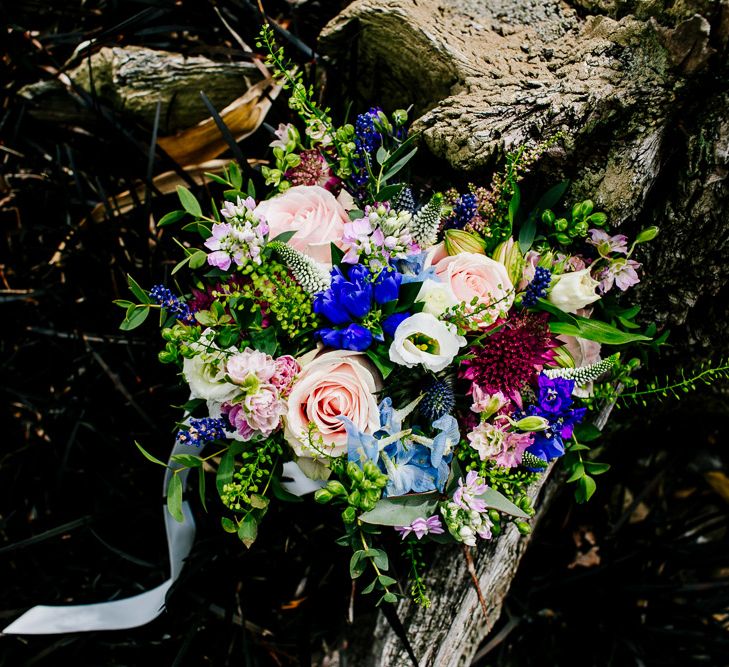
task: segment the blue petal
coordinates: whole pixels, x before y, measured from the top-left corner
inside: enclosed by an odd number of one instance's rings
[[[374,285],[374,299],[379,304],[383,304],[392,301],[397,300],[399,294],[399,290],[402,279],[402,275],[395,271],[386,269],[379,274]]]
[[[399,325],[412,314],[408,312],[404,312],[402,313],[395,313],[387,317],[382,323],[382,327],[385,333],[392,337],[394,337],[395,332]]]
[[[358,324],[351,324],[341,331],[341,345],[342,349],[357,351],[363,351],[369,348],[372,343],[373,338],[371,332],[364,327]]]
[[[317,331],[317,333],[324,345],[336,349],[342,349],[342,339],[343,331],[331,328],[322,328]]]
[[[354,423],[346,417],[339,415],[338,419],[344,424],[347,435],[348,460],[356,463],[361,467],[366,460],[370,460],[377,462],[379,455],[379,448],[376,440],[372,435],[366,434],[358,430]]]

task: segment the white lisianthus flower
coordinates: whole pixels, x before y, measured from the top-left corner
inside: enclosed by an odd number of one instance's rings
[[[416,299],[417,302],[422,302],[425,304],[422,312],[428,313],[438,317],[449,308],[459,304],[449,285],[443,282],[428,279],[424,281]]]
[[[421,364],[426,368],[435,372],[442,370],[450,364],[458,353],[459,348],[466,345],[465,337],[458,335],[453,324],[442,322],[430,313],[420,312],[402,321],[394,333],[394,340],[389,349],[389,359],[397,364],[412,367]]]
[[[550,303],[565,312],[572,313],[600,299],[595,290],[600,283],[591,277],[589,268],[578,271],[558,275],[553,278],[552,286],[547,298]]]
[[[232,399],[241,389],[235,385],[225,381],[226,369],[225,362],[229,354],[238,351],[233,347],[222,351],[213,340],[215,333],[212,329],[206,329],[203,333],[200,340],[190,345],[191,349],[196,353],[193,357],[183,359],[183,375],[190,387],[192,398],[198,398],[221,403]]]

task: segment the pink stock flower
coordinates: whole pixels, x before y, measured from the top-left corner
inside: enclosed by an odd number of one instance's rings
[[[598,275],[600,282],[599,288],[602,293],[606,293],[612,289],[613,285],[617,286],[621,291],[625,291],[630,287],[640,282],[637,271],[642,265],[634,260],[621,258],[612,262],[609,266],[603,269]]]
[[[271,384],[265,384],[260,386],[256,393],[246,396],[244,403],[246,414],[246,419],[251,428],[259,432],[264,436],[270,435],[280,425],[280,419],[286,412],[286,403],[280,397],[276,387]]]
[[[453,496],[453,502],[462,509],[471,510],[481,513],[486,511],[487,508],[485,502],[476,496],[484,493],[488,488],[483,479],[479,477],[476,471],[470,471],[467,475],[464,485],[463,477],[458,479],[458,487]]]
[[[480,460],[491,460],[501,467],[512,468],[520,465],[524,451],[533,443],[533,435],[529,433],[508,432],[505,427],[496,425],[486,422],[482,422],[466,436],[472,447],[478,452]]]
[[[623,254],[627,254],[628,250],[627,241],[627,236],[620,234],[610,236],[606,231],[599,229],[590,229],[589,232],[590,237],[585,242],[596,247],[600,255],[607,258],[612,252]]]
[[[251,439],[255,434],[255,430],[251,427],[246,418],[245,412],[242,405],[238,405],[224,404],[221,409],[222,414],[226,415],[231,425],[242,440],[247,441]]]
[[[271,378],[271,382],[278,390],[283,397],[287,396],[296,378],[301,371],[301,367],[294,357],[290,355],[284,355],[277,358],[274,363],[275,371]]]
[[[276,367],[273,358],[266,354],[250,348],[246,348],[243,352],[239,352],[230,357],[226,363],[226,369],[228,374],[233,381],[239,384],[243,384],[251,376],[255,376],[259,382],[265,383],[270,382],[276,371]]]

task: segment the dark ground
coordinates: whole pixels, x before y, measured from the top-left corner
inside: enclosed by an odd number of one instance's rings
[[[136,44],[206,53],[206,45],[228,45],[231,59],[240,56],[207,2],[93,2],[27,3],[17,4],[5,36],[0,187],[2,344],[3,444],[0,467],[1,624],[6,624],[35,603],[99,602],[152,588],[165,577],[166,557],[161,517],[159,469],[147,463],[132,444],[135,439],[161,458],[167,454],[177,413],[171,406],[186,400],[172,369],[157,363],[158,335],[153,324],[126,335],[117,331],[121,313],[110,300],[126,297],[125,276],[130,271],[145,287],[164,280],[178,256],[170,238],[149,223],[176,204],[170,197],[151,197],[128,213],[97,224],[80,222],[108,194],[125,190],[148,171],[150,131],[113,112],[82,134],[73,127],[35,122],[14,94],[21,85],[44,78],[43,66],[61,64],[78,43],[94,35],[107,44]],[[509,597],[506,614],[490,638],[477,665],[729,665],[729,481],[726,477],[727,406],[704,390],[683,400],[615,416],[629,426],[609,433],[601,459],[613,464],[589,506],[576,507],[566,489],[538,530]],[[344,549],[334,545],[338,524],[307,503],[273,508],[253,549],[247,553],[198,508],[198,537],[191,560],[170,597],[168,612],[148,627],[127,631],[38,638],[0,637],[0,665],[302,665],[353,632],[346,622],[350,588]],[[268,13],[292,19],[291,28],[308,44],[337,4],[308,2],[294,16],[286,4],[267,3]],[[218,2],[241,22],[236,28],[252,42],[256,19],[246,2]],[[263,130],[240,146],[247,156],[262,157],[268,138]],[[274,125],[287,113],[280,102],[267,121]],[[68,239],[59,263],[48,263],[64,239]],[[354,622],[368,610],[358,599]],[[118,25],[145,11],[131,27]],[[164,170],[155,158],[153,174]]]

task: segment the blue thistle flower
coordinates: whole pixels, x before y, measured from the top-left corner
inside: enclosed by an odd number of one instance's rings
[[[186,445],[199,447],[208,442],[225,437],[225,423],[223,419],[218,419],[207,417],[200,419],[190,419],[189,424],[189,429],[183,429],[179,430],[176,438],[178,443]]]
[[[526,308],[534,306],[540,298],[545,298],[551,281],[552,274],[549,269],[542,267],[536,267],[534,277],[527,287],[524,295],[522,299],[522,306]]]
[[[455,396],[451,384],[448,380],[435,380],[426,388],[424,396],[419,405],[419,413],[426,419],[432,422],[447,414],[451,413],[455,406]]]
[[[177,319],[185,324],[191,325],[196,322],[189,306],[183,302],[167,288],[162,285],[155,285],[149,292],[150,296],[154,301]]]

